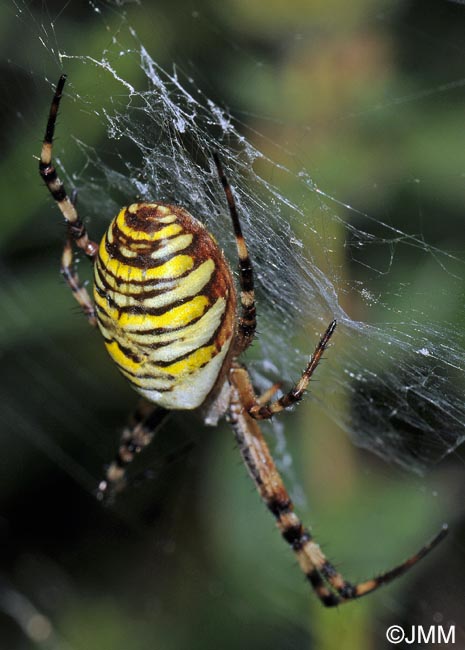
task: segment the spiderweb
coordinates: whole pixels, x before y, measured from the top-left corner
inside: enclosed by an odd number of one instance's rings
[[[102,98],[91,84],[87,87],[69,80],[66,101],[73,100],[106,124],[108,137],[103,154],[79,139],[74,140],[86,161],[79,172],[68,175],[68,186],[80,187],[80,212],[89,216],[90,229],[102,231],[121,206],[137,198],[181,204],[207,225],[235,265],[235,248],[225,201],[212,161],[211,151],[219,153],[234,192],[256,273],[259,335],[248,361],[259,388],[283,377],[288,384],[297,378],[320,335],[333,317],[339,322],[324,368],[324,384],[317,384],[310,394],[359,444],[416,472],[457,448],[464,438],[465,408],[463,397],[465,359],[463,334],[454,322],[444,322],[443,315],[423,306],[409,281],[396,275],[398,258],[413,254],[421,262],[435,265],[449,291],[459,290],[464,261],[429,244],[422,234],[408,232],[342,202],[318,185],[311,170],[300,168],[298,158],[249,129],[203,91],[201,82],[176,67],[163,69],[125,21],[107,49],[98,56],[75,55],[53,42],[53,29],[45,46],[64,70],[69,62],[85,66],[89,75],[114,79],[114,93]],[[139,75],[136,83],[124,75],[126,59],[137,60]],[[349,278],[344,268],[345,259],[354,271]],[[291,195],[283,189],[291,185],[296,188]],[[342,306],[360,304],[363,310]]]

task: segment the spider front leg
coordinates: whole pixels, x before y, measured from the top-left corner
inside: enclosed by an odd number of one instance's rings
[[[443,527],[433,540],[421,548],[420,551],[392,569],[370,580],[356,584],[349,583],[327,558],[294,511],[294,507],[277,469],[257,421],[249,415],[243,400],[253,391],[248,373],[243,367],[233,364],[230,374],[230,380],[232,391],[229,415],[242,456],[251,477],[255,483],[261,497],[272,514],[283,537],[295,553],[300,566],[322,604],[326,606],[335,606],[366,595],[404,573],[432,550],[447,535],[447,528]]]
[[[97,499],[101,501],[109,501],[118,493],[122,491],[126,484],[126,468],[142,450],[151,443],[156,431],[168,415],[169,411],[152,405],[142,400],[138,407],[133,414],[127,427],[123,430],[118,451],[115,458],[106,470],[105,478],[99,484],[97,492]]]
[[[219,177],[225,193],[232,222],[236,243],[239,260],[239,277],[241,289],[240,297],[241,303],[241,315],[239,319],[237,337],[235,342],[234,351],[237,356],[247,349],[251,344],[255,335],[256,325],[256,314],[253,269],[252,263],[250,258],[242,231],[234,197],[228,180],[223,170],[218,154],[214,151],[213,156]]]
[[[330,339],[335,330],[337,322],[334,319],[329,325],[317,345],[300,379],[290,391],[270,404],[264,404],[263,396],[257,399],[251,383],[247,388],[247,392],[243,394],[244,404],[250,416],[256,419],[269,419],[275,414],[291,406],[301,400],[307,388],[311,378],[319,363],[328,345]]]
[[[62,256],[61,271],[76,300],[92,325],[96,325],[95,309],[86,289],[80,282],[77,274],[73,269],[73,254],[72,243],[85,252],[89,259],[94,260],[98,250],[97,243],[89,239],[86,229],[76,210],[74,192],[71,200],[67,194],[63,183],[58,176],[52,160],[53,139],[58,111],[66,76],[62,75],[59,80],[52,100],[39,162],[39,172],[46,185],[61,211],[67,224],[67,237]]]

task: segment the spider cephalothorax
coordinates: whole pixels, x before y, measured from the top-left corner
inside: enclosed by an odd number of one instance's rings
[[[116,459],[110,464],[98,490],[100,500],[124,486],[125,469],[137,453],[151,441],[154,429],[160,425],[169,411],[203,408],[206,423],[213,424],[224,414],[230,420],[245,464],[264,502],[275,518],[282,536],[295,552],[300,566],[323,605],[334,606],[369,593],[403,573],[428,553],[446,535],[446,527],[416,554],[393,569],[370,580],[352,585],[331,564],[298,517],[257,422],[269,418],[301,399],[336,327],[332,320],[318,343],[301,378],[289,392],[272,402],[278,384],[257,398],[247,369],[238,359],[253,341],[256,321],[253,272],[232,192],[217,155],[212,155],[226,196],[236,240],[239,263],[240,293],[238,297],[230,267],[218,245],[201,223],[181,207],[157,202],[135,203],[123,209],[110,224],[99,246],[89,239],[87,232],[52,163],[52,143],[57,113],[66,77],[61,76],[52,101],[39,164],[40,173],[65,218],[68,230],[60,270],[91,325],[98,325],[109,353],[123,374],[147,402],[137,411],[133,424],[124,430]],[[73,246],[80,247],[94,264],[94,303],[79,279],[73,264]]]

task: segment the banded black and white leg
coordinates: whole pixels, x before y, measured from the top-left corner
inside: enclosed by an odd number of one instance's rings
[[[156,432],[170,413],[166,410],[151,404],[142,399],[131,417],[130,421],[123,431],[117,454],[106,470],[105,477],[99,484],[97,491],[97,500],[108,502],[124,489],[126,485],[126,472],[129,465],[140,452],[151,443]]]
[[[225,193],[232,222],[236,243],[239,260],[239,278],[241,290],[240,294],[241,306],[241,315],[239,319],[238,331],[234,349],[234,354],[238,356],[251,345],[256,331],[256,312],[254,286],[253,266],[246,245],[241,226],[233,193],[228,180],[225,174],[220,160],[218,154],[214,151],[213,156],[217,169],[218,175]]]
[[[299,565],[321,602],[328,607],[339,605],[370,593],[404,573],[432,550],[447,535],[447,527],[443,528],[432,540],[404,562],[390,570],[372,579],[356,584],[349,583],[328,559],[295,512],[292,502],[277,469],[257,421],[250,416],[243,404],[244,397],[252,390],[248,373],[240,366],[234,363],[229,375],[232,389],[229,416],[245,465],[262,499],[274,517],[279,530],[296,555]]]
[[[67,76],[62,74],[56,87],[50,109],[39,161],[39,172],[42,178],[62,213],[67,225],[67,235],[61,261],[61,271],[66,282],[91,325],[96,325],[95,310],[92,301],[85,287],[80,281],[77,273],[74,268],[73,251],[73,244],[84,251],[87,257],[93,262],[98,250],[98,244],[90,239],[83,223],[78,214],[75,204],[75,194],[70,200],[63,183],[58,176],[52,160],[53,141],[57,116],[64,86]]]
[[[316,369],[327,347],[336,327],[336,322],[334,319],[327,328],[325,332],[319,341],[301,377],[291,390],[278,399],[270,403],[266,403],[263,396],[257,397],[253,388],[250,382],[244,383],[244,391],[242,394],[243,404],[251,417],[258,420],[271,418],[274,415],[288,408],[301,400],[307,389],[312,376]]]

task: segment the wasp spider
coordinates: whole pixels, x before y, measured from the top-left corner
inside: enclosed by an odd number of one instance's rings
[[[278,384],[259,397],[255,394],[248,371],[238,358],[253,342],[256,323],[253,272],[232,192],[217,155],[213,156],[228,205],[235,236],[239,261],[240,294],[238,298],[231,269],[221,250],[202,224],[181,207],[156,202],[132,204],[124,208],[110,224],[99,246],[91,240],[77,212],[74,199],[69,198],[52,162],[52,143],[57,113],[66,77],[62,75],[52,101],[39,163],[40,174],[65,218],[67,234],[61,261],[61,272],[90,324],[99,328],[110,356],[135,390],[145,398],[145,406],[140,409],[134,422],[124,431],[116,459],[109,467],[97,490],[100,498],[119,490],[124,483],[125,469],[137,453],[150,442],[154,431],[170,411],[203,408],[206,422],[214,425],[222,415],[230,420],[246,467],[261,497],[274,517],[279,531],[296,555],[299,565],[321,602],[327,606],[334,606],[365,595],[407,571],[444,538],[446,527],[417,553],[398,566],[372,579],[356,584],[349,583],[328,560],[296,513],[259,427],[259,421],[273,416],[301,399],[336,327],[336,322],[332,321],[318,343],[300,379],[288,393],[273,401]],[[73,264],[73,246],[83,250],[94,265],[94,301],[80,281]]]

